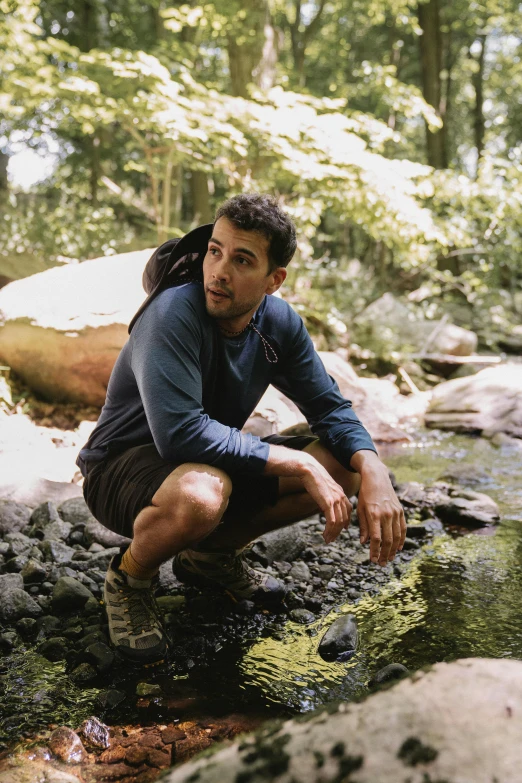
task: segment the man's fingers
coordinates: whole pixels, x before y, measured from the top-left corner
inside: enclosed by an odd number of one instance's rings
[[[407,533],[407,525],[403,509],[401,505],[400,512],[400,519],[401,537],[399,546],[399,550],[403,549],[404,544]]]
[[[359,502],[357,508],[357,514],[359,522],[360,532],[360,543],[363,544],[367,543],[369,531],[364,504],[363,504],[359,498]]]
[[[352,505],[346,496],[343,499],[344,503],[345,515],[346,520],[344,525],[344,529],[348,529],[351,523]]]
[[[389,555],[388,557],[388,561],[393,560],[396,554],[397,550],[400,545],[401,537],[401,532],[400,517],[399,510],[395,509],[393,517],[393,540]]]
[[[379,565],[386,565],[393,545],[393,517],[392,512],[388,511],[383,513],[380,526],[381,526],[381,547],[379,559]]]
[[[381,531],[381,526],[376,518],[366,508],[367,519],[369,516],[368,522],[370,541],[370,558],[371,562],[377,563],[380,555],[382,538]]]

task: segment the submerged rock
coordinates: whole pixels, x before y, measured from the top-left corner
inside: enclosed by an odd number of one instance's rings
[[[86,752],[78,734],[68,727],[62,726],[53,731],[49,740],[49,747],[51,751],[57,758],[66,763],[79,763],[86,760],[87,756]]]
[[[374,688],[386,683],[403,678],[409,674],[409,670],[404,665],[396,663],[392,663],[380,669],[370,680],[368,684],[370,688]]]
[[[321,657],[327,661],[341,661],[346,660],[355,654],[358,640],[357,621],[354,615],[348,614],[336,619],[321,639],[318,650]]]

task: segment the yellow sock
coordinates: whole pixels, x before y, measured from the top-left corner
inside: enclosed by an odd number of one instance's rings
[[[131,546],[129,546],[123,556],[120,565],[120,569],[133,578],[140,580],[148,580],[153,578],[158,572],[159,568],[149,569],[145,568],[136,561],[131,552]]]

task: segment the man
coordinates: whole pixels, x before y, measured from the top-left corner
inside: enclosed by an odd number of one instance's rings
[[[283,299],[272,296],[282,285],[296,247],[295,226],[270,197],[251,193],[234,197],[219,208],[214,226],[201,227],[182,239],[189,260],[194,258],[191,235],[205,238],[199,280],[168,288],[159,285],[132,321],[130,337],[115,363],[101,416],[78,461],[85,477],[84,497],[95,518],[108,527],[133,539],[130,545],[111,561],[105,583],[105,597],[111,642],[129,660],[146,663],[162,659],[168,648],[153,593],[160,564],[174,556],[174,572],[182,582],[225,589],[235,600],[249,599],[266,603],[281,601],[286,590],[278,580],[249,566],[240,552],[252,541],[268,531],[288,525],[321,511],[325,517],[324,540],[331,543],[349,523],[352,508],[348,498],[359,492],[358,509],[362,542],[370,541],[370,559],[384,566],[403,545],[406,528],[403,512],[370,437],[321,362],[300,317]],[[239,432],[270,383],[294,400],[308,420],[316,437],[269,436],[263,439]]]

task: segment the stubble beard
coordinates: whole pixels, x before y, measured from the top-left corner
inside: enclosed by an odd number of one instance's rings
[[[232,300],[228,302],[226,307],[220,304],[215,305],[211,302],[209,302],[206,296],[206,309],[209,316],[214,319],[219,320],[229,320],[240,317],[253,310],[257,309],[260,303],[257,299],[249,302],[235,303]]]

